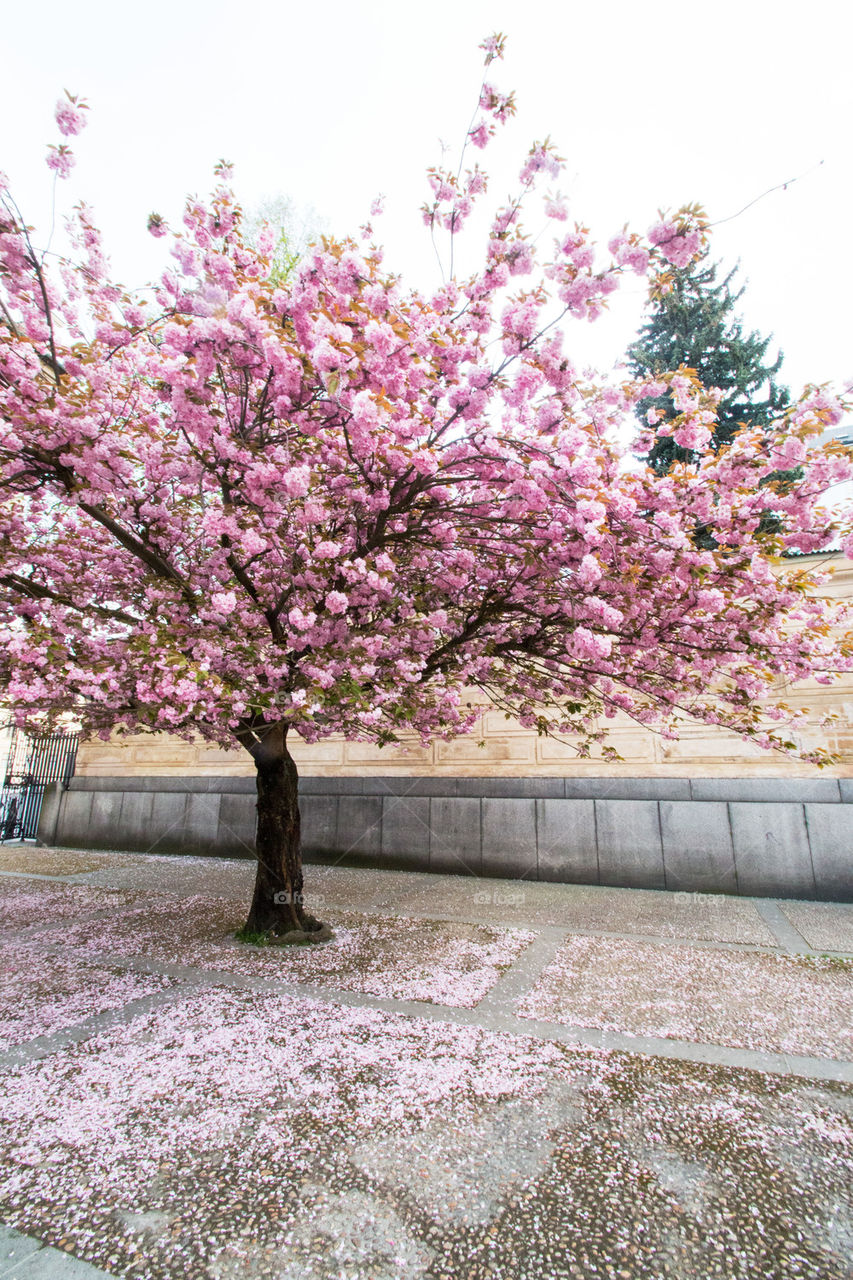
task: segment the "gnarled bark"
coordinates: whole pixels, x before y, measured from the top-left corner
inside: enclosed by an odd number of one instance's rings
[[[246,932],[269,934],[282,941],[319,941],[331,936],[331,931],[304,910],[304,905],[297,767],[287,748],[287,725],[280,723],[257,725],[237,736],[253,757],[256,767],[257,800],[256,875],[252,901],[245,927]]]

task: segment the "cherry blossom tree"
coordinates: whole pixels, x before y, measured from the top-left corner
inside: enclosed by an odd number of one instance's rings
[[[772,426],[743,432],[717,454],[709,449],[717,395],[681,372],[644,383],[593,377],[574,368],[563,335],[568,320],[594,320],[625,273],[646,276],[655,289],[703,249],[706,226],[695,207],[658,220],[646,237],[622,232],[601,252],[553,189],[562,165],[548,142],[532,146],[521,167],[518,195],[493,212],[482,269],[460,280],[450,270],[432,296],[407,288],[386,270],[369,225],[359,241],[325,240],[284,281],[270,268],[273,236],[250,248],[224,163],[210,200],[189,199],[180,230],[151,215],[150,231],[170,244],[172,261],[153,291],[131,294],[115,284],[91,210],[81,203],[69,221],[72,250],[56,258],[41,249],[4,182],[0,215],[0,394],[2,685],[20,726],[43,728],[72,711],[89,732],[162,731],[247,750],[257,769],[257,879],[246,928],[283,938],[326,936],[303,908],[297,771],[287,747],[291,732],[313,741],[334,733],[386,745],[403,735],[452,738],[474,725],[468,690],[478,688],[521,724],[574,741],[581,756],[603,742],[607,719],[621,713],[674,737],[684,718],[720,725],[768,747],[797,752],[784,708],[770,696],[781,681],[828,680],[853,662],[837,608],[812,595],[814,579],[776,560],[784,550],[817,551],[850,528],[821,509],[821,494],[851,473],[845,448],[811,444],[844,410],[827,391],[813,387]],[[425,218],[444,262],[488,181],[478,164],[464,165],[514,109],[513,99],[484,82],[458,170],[432,169]],[[633,404],[666,393],[677,412],[657,426],[700,457],[659,478],[630,459],[655,443],[654,422],[636,438]],[[768,475],[794,467],[803,479],[774,498],[778,529],[761,531]],[[554,234],[543,262],[520,220],[532,201]],[[66,138],[84,125],[85,103],[67,97],[56,112]],[[47,156],[59,179],[68,175],[74,155],[65,141]],[[695,546],[697,523],[713,529],[714,550]],[[503,40],[484,43],[487,69],[502,55]]]

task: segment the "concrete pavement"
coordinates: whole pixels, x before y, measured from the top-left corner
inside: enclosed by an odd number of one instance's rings
[[[42,1249],[10,1236],[12,1274],[64,1280],[68,1264],[134,1277],[305,1277],[309,1280],[574,1276],[849,1276],[853,1076],[853,906],[309,866],[305,882],[315,910],[337,930],[334,942],[312,949],[245,948],[231,938],[248,903],[252,869],[245,861],[0,847],[0,944],[10,978],[0,1008],[0,1063],[8,1074],[0,1216]]]

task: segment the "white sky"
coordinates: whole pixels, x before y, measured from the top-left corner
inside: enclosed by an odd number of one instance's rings
[[[1,162],[30,222],[42,226],[48,219],[51,178],[43,164],[46,142],[58,140],[51,115],[62,88],[84,95],[92,106],[88,129],[74,143],[79,162],[70,183],[59,184],[64,200],[92,203],[122,281],[140,285],[156,275],[167,243],[149,238],[144,223],[153,209],[177,223],[185,194],[208,191],[214,162],[224,156],[236,163],[236,186],[245,206],[278,192],[315,207],[336,233],[356,232],[375,194],[386,193],[386,213],[376,229],[388,248],[386,265],[422,287],[437,283],[437,270],[418,210],[427,193],[424,168],[440,159],[439,138],[457,155],[473,110],[483,68],[478,41],[497,28],[509,35],[506,60],[489,69],[499,89],[517,91],[519,114],[479,159],[494,176],[489,200],[507,194],[530,142],[550,134],[569,163],[564,184],[572,214],[604,241],[625,223],[644,231],[661,207],[701,201],[714,219],[726,218],[769,188],[802,174],[796,184],[768,196],[715,233],[714,254],[730,266],[739,258],[747,291],[740,305],[748,326],[773,335],[785,354],[783,376],[796,392],[806,381],[848,383],[853,376],[850,309],[853,292],[853,256],[847,247],[853,192],[849,139],[853,85],[849,67],[853,20],[837,0],[793,4],[786,0],[722,0],[702,6],[679,0],[601,0],[595,5],[498,0],[432,0],[427,4],[370,0],[242,0],[146,0],[145,4],[98,0],[44,0],[36,9],[6,8],[0,41]],[[603,323],[573,326],[569,345],[580,362],[611,366],[634,335],[642,299],[636,284]],[[525,228],[539,230],[539,213],[531,206]]]

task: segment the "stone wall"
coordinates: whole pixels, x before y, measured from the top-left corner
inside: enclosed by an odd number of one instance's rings
[[[853,780],[538,778],[308,778],[303,779],[301,803],[305,860],[458,874],[713,893],[853,901]],[[56,783],[45,799],[39,836],[44,844],[252,858],[256,804],[251,777],[89,777],[75,777],[68,792]]]

